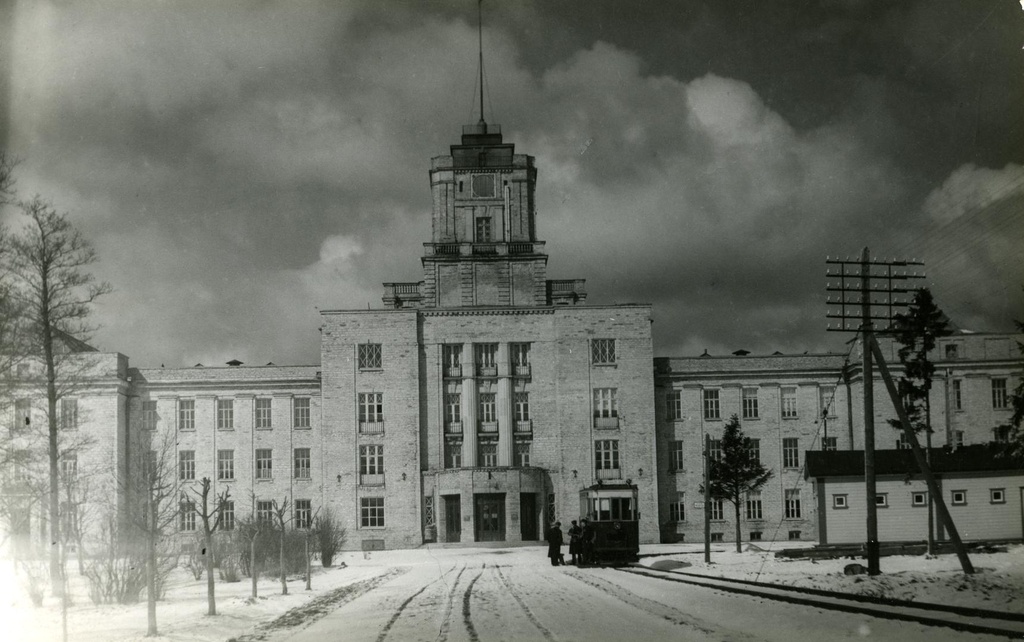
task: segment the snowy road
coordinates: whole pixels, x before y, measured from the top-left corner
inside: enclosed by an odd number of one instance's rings
[[[270,640],[295,642],[348,641],[555,641],[584,640],[591,642],[610,640],[778,640],[783,642],[864,639],[934,642],[949,639],[993,640],[997,638],[955,632],[946,629],[823,610],[677,584],[603,568],[550,567],[537,548],[461,554],[456,550],[435,551],[393,560],[387,568],[406,571],[363,592],[305,629],[276,632]]]

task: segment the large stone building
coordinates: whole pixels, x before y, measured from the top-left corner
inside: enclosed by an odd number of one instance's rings
[[[578,517],[578,491],[599,482],[630,483],[639,489],[640,542],[703,541],[703,512],[699,507],[705,434],[719,439],[725,421],[735,413],[775,477],[743,506],[744,539],[817,539],[819,502],[804,470],[808,451],[863,448],[863,384],[858,345],[847,355],[839,354],[653,358],[650,305],[588,305],[583,279],[552,280],[546,276],[547,255],[536,226],[534,159],[503,140],[499,127],[481,122],[464,128],[461,141],[431,163],[432,237],[422,245],[423,281],[384,284],[383,309],[323,311],[320,364],[305,366],[244,366],[133,369],[120,353],[87,353],[98,367],[95,380],[70,392],[67,401],[80,409],[73,427],[96,446],[78,459],[78,468],[102,466],[114,505],[124,506],[131,481],[162,444],[172,444],[171,461],[183,486],[209,476],[216,492],[231,490],[231,519],[268,514],[273,502],[287,500],[299,526],[318,510],[331,509],[347,528],[350,548],[404,548],[428,542],[535,541],[552,521]],[[1007,438],[991,431],[1010,417],[1008,399],[1022,367],[1013,336],[960,334],[941,340],[937,352],[938,372],[931,399],[934,446],[976,444]],[[878,447],[897,447],[897,433],[884,423],[893,413],[880,380],[875,381]],[[12,431],[41,409],[30,381],[18,394]],[[714,504],[712,539],[733,539],[732,510]],[[30,523],[45,534],[45,510],[37,505]],[[195,519],[184,513],[177,526],[184,532],[196,529]],[[883,341],[883,349],[895,364],[895,348]]]

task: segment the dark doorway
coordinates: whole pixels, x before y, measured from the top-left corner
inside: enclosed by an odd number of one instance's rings
[[[475,498],[475,519],[476,541],[505,541],[505,494],[477,494]]]
[[[538,530],[536,495],[535,493],[520,493],[520,511],[521,539],[524,541],[533,541],[539,539]]]
[[[460,503],[461,499],[459,495],[443,495],[445,515],[446,542],[461,542],[461,508]]]

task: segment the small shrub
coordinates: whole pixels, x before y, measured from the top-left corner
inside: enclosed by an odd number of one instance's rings
[[[205,556],[203,555],[204,549],[203,539],[199,538],[188,548],[188,553],[185,562],[185,567],[197,581],[202,578],[206,563]]]
[[[23,585],[34,607],[42,607],[43,601],[48,580],[45,566],[43,564],[31,562],[21,562],[21,568],[24,574]]]
[[[241,578],[237,562],[232,558],[223,558],[219,568],[219,576],[222,581],[232,583],[239,582]]]
[[[346,542],[347,536],[345,529],[329,509],[324,511],[315,519],[312,531],[313,536],[311,543],[315,552],[320,557],[323,567],[330,568],[333,563],[333,558]]]

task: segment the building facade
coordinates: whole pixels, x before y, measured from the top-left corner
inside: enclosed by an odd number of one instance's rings
[[[744,540],[818,540],[823,497],[806,472],[807,452],[863,449],[863,378],[858,344],[847,354],[749,355],[655,358],[651,336],[652,310],[648,304],[589,305],[583,279],[548,279],[546,244],[537,237],[534,160],[504,141],[499,127],[481,122],[464,128],[460,142],[430,163],[432,233],[419,255],[424,277],[416,283],[384,283],[383,308],[372,310],[331,310],[322,312],[320,364],[305,366],[246,366],[235,361],[223,367],[131,368],[124,354],[83,352],[95,364],[90,381],[67,392],[67,403],[79,408],[74,429],[88,441],[74,465],[101,471],[109,482],[104,493],[123,509],[133,479],[167,443],[170,460],[183,489],[210,477],[215,495],[230,490],[232,519],[265,515],[273,503],[289,502],[296,525],[305,525],[316,511],[330,509],[347,529],[350,549],[409,548],[428,542],[537,542],[551,522],[579,518],[579,491],[596,483],[630,484],[638,489],[641,543],[703,540],[704,438],[719,439],[725,422],[735,414],[759,457],[775,476],[740,507]],[[1014,335],[958,334],[940,340],[933,359],[938,365],[931,396],[932,446],[957,447],[1007,439],[994,428],[1010,420],[1010,397],[1023,367]],[[879,376],[874,376],[876,442],[881,449],[903,445],[886,420],[895,415]],[[38,390],[29,375],[11,406],[12,441],[28,416],[39,426]],[[712,503],[712,540],[731,541],[734,531],[732,506]],[[46,510],[36,504],[24,529],[45,535]],[[15,491],[28,475],[23,471],[5,480],[5,494]],[[197,529],[196,521],[183,515],[177,526],[185,534]],[[890,366],[898,362],[892,341],[881,340]]]

